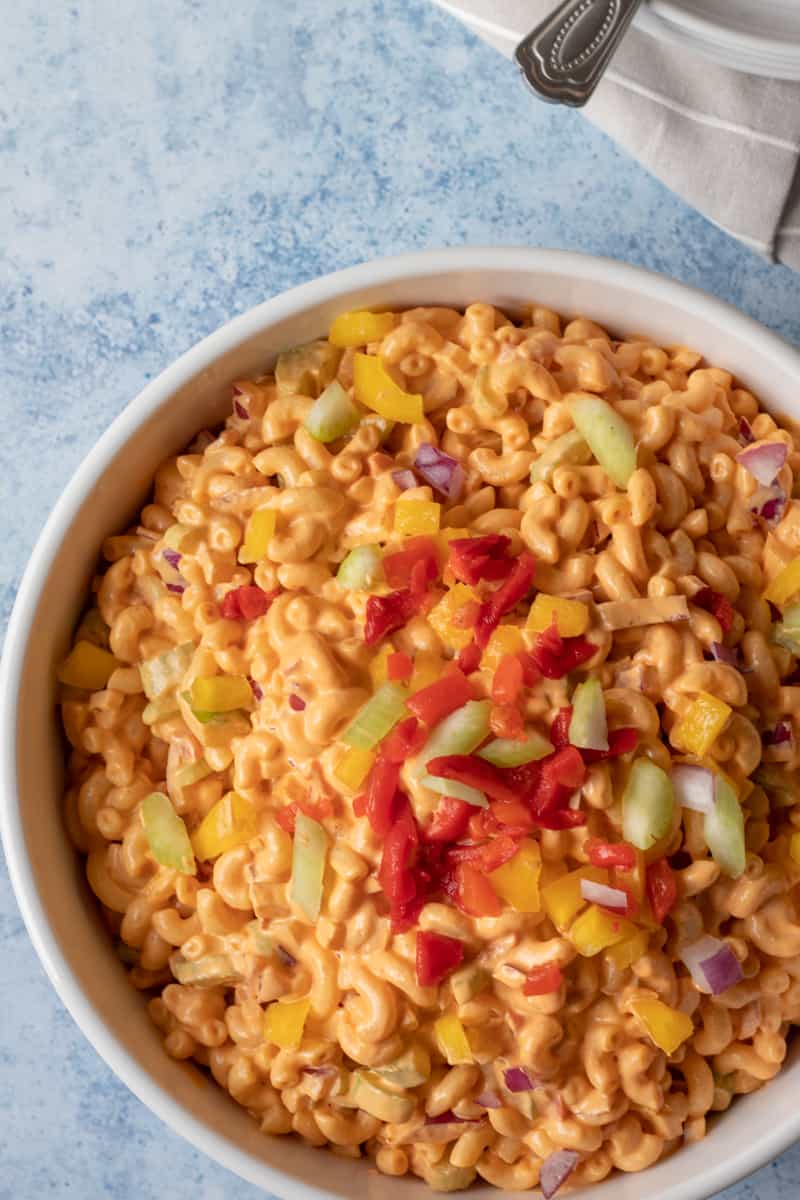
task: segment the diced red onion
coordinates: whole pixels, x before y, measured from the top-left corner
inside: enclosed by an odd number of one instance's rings
[[[496,1109],[502,1107],[502,1101],[495,1092],[487,1089],[475,1098],[475,1102],[485,1108],[490,1109]]]
[[[242,389],[236,383],[232,383],[232,396],[238,396],[244,394]]]
[[[776,746],[791,742],[793,737],[792,728],[789,722],[781,721],[775,725],[773,729],[769,729],[762,732],[762,742],[764,746]]]
[[[404,491],[418,486],[418,482],[413,472],[410,468],[397,470],[392,472],[392,479],[399,488]]]
[[[715,661],[719,661],[734,667],[738,667],[739,663],[739,657],[736,648],[727,647],[722,643],[716,642],[712,642],[710,648],[711,654]]]
[[[249,420],[249,413],[247,409],[239,400],[235,399],[233,406],[236,414],[241,420]]]
[[[781,442],[768,442],[747,447],[736,456],[736,461],[741,465],[764,487],[770,487],[775,481],[780,470],[786,461],[788,450],[787,446]]]
[[[739,421],[738,430],[739,436],[744,443],[747,444],[754,442],[754,437],[750,423],[745,417],[740,417]]]
[[[544,1200],[550,1200],[574,1170],[578,1163],[580,1156],[577,1151],[560,1150],[550,1154],[542,1164],[540,1172],[540,1184]]]
[[[282,964],[288,967],[294,967],[297,963],[296,958],[286,949],[281,944],[276,944],[275,948],[276,956],[278,957]]]
[[[186,589],[186,585],[177,583],[168,582],[166,585],[167,589],[171,592],[180,595],[184,593]]]
[[[602,884],[589,879],[584,878],[580,880],[581,896],[590,903],[594,903],[607,908],[625,913],[628,907],[629,899],[625,891]]]
[[[737,984],[743,979],[743,972],[739,961],[727,943],[722,943],[721,947],[710,957],[700,962],[700,969],[706,977],[711,993],[716,996],[721,994]]]
[[[782,520],[787,501],[786,493],[778,484],[770,487],[763,487],[758,489],[749,500],[748,505],[751,512],[771,526],[777,525]]]
[[[504,1082],[507,1089],[513,1093],[520,1093],[532,1090],[536,1085],[536,1079],[525,1069],[521,1067],[511,1067],[504,1070]]]
[[[414,465],[419,474],[435,489],[452,501],[456,500],[460,497],[465,481],[465,472],[458,460],[428,443],[423,443],[418,447]]]
[[[247,678],[254,696],[257,701],[261,701],[263,698],[263,690],[256,680],[251,677]]]
[[[162,556],[167,563],[175,569],[177,569],[182,557],[178,551],[170,548],[165,548],[162,552]]]
[[[676,801],[684,808],[705,814],[711,812],[714,806],[715,792],[715,781],[712,772],[705,768],[682,763],[671,770],[670,777]]]
[[[289,705],[294,711],[299,712],[303,711],[306,707],[306,702],[300,697],[292,693],[289,697]]]

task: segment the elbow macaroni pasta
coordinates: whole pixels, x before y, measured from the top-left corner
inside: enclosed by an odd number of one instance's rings
[[[237,384],[226,423],[162,465],[137,525],[103,545],[106,562],[75,640],[114,660],[100,683],[62,672],[62,717],[71,748],[66,806],[68,828],[134,985],[144,991],[168,1055],[197,1062],[270,1134],[292,1134],[350,1157],[369,1156],[385,1175],[417,1174],[438,1190],[463,1189],[478,1177],[509,1191],[534,1189],[549,1154],[574,1152],[573,1184],[646,1168],[681,1144],[702,1138],[712,1117],[779,1071],[792,1025],[800,1020],[800,805],[796,798],[800,751],[800,636],[780,635],[769,593],[800,553],[800,440],[761,411],[754,396],[688,348],[614,338],[596,325],[534,306],[516,323],[487,303],[465,309],[417,308],[365,326],[362,340],[321,341],[282,356],[273,372]],[[543,892],[590,862],[586,839],[622,840],[623,794],[634,757],[670,770],[677,758],[728,780],[743,811],[747,865],[737,878],[726,873],[709,848],[701,813],[676,808],[668,829],[639,865],[669,861],[675,892],[670,913],[655,920],[641,874],[636,940],[587,952],[551,906],[496,901],[478,912],[448,891],[428,896],[405,928],[392,917],[381,866],[384,843],[358,805],[376,748],[367,753],[360,778],[343,776],[343,731],[383,682],[393,659],[407,661],[411,693],[438,680],[472,635],[468,622],[442,625],[424,605],[373,647],[364,640],[370,598],[391,591],[381,580],[347,590],[336,574],[354,547],[403,548],[396,526],[401,504],[437,511],[432,537],[445,564],[450,539],[503,534],[512,557],[533,554],[539,592],[576,601],[586,610],[592,655],[578,670],[600,680],[609,729],[635,731],[636,749],[602,761],[591,759],[571,809],[582,808],[584,825],[534,829]],[[558,440],[574,435],[573,404],[599,396],[626,422],[636,444],[636,465],[625,487],[615,484],[594,452],[556,454]],[[301,812],[325,827],[327,847],[319,915],[310,920],[295,890],[297,826]],[[391,388],[421,399],[422,419],[412,425],[365,410],[356,377],[364,355],[380,358]],[[159,857],[142,812],[152,792],[164,793],[193,842],[194,875]],[[741,981],[717,994],[698,988],[681,952],[705,934],[724,941],[741,966]],[[539,678],[518,702],[527,725],[546,735],[578,677]],[[358,426],[324,442],[312,433],[317,400],[334,379],[360,404]],[[464,488],[452,501],[419,477],[404,491],[421,445],[435,445],[459,463]],[[705,696],[728,707],[724,726],[701,753],[676,747],[677,731]],[[458,942],[467,972],[432,983],[419,978],[419,935]],[[492,698],[491,730],[502,737],[511,715],[493,680],[492,642],[470,677],[474,696]],[[227,677],[249,681],[252,697],[209,713],[192,701],[198,684]],[[692,1027],[676,1048],[661,1045],[640,1013],[657,1002]],[[180,680],[153,698],[141,666],[181,647]],[[738,457],[747,444],[786,451],[771,485],[761,484]],[[423,833],[444,800],[403,770],[402,782]],[[532,651],[535,638],[518,606],[505,624],[517,626],[512,653]],[[250,616],[229,603],[239,588],[267,596]],[[292,1004],[306,1013],[292,1036],[274,1034]],[[216,820],[216,853],[200,854],[201,831]],[[445,1017],[462,1032],[458,1055],[441,1032]],[[549,970],[556,985],[536,993],[525,982]],[[460,835],[468,847],[477,840],[474,808]],[[252,815],[243,835],[237,833],[236,803]],[[272,529],[252,554],[259,517]],[[509,1085],[515,1066],[527,1072],[529,1087]],[[679,600],[686,619],[658,615]]]

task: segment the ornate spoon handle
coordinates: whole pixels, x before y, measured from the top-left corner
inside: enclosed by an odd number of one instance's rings
[[[547,101],[578,107],[585,104],[593,92],[642,0],[564,0],[555,11],[521,41],[516,49],[515,58],[527,82],[535,92]]]

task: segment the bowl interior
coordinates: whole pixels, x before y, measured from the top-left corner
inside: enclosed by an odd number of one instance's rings
[[[512,310],[533,299],[566,314],[585,314],[619,333],[646,332],[658,341],[689,344],[751,386],[772,411],[800,419],[800,357],[780,340],[715,300],[635,269],[576,255],[520,249],[435,253],[365,266],[303,287],[259,307],[200,344],[146,389],[115,423],[72,481],[44,532],[23,583],[6,645],[3,699],[3,821],[7,857],[26,923],[53,983],[90,1040],[134,1092],[174,1128],[232,1170],[288,1200],[327,1196],[417,1200],[430,1194],[419,1182],[389,1180],[368,1167],[312,1150],[289,1138],[264,1138],[248,1115],[194,1067],[169,1060],[146,1014],[144,998],[131,989],[99,919],[63,827],[61,809],[63,747],[56,717],[52,667],[64,654],[105,534],[122,529],[146,499],[154,468],[166,456],[184,446],[200,428],[218,421],[226,410],[232,380],[263,370],[281,349],[325,333],[333,315],[348,308],[442,303],[460,306],[479,298]],[[781,1151],[800,1131],[795,1102],[800,1076],[796,1048],[782,1074],[762,1092],[741,1100],[713,1126],[707,1139],[638,1176],[619,1176],[590,1190],[595,1200],[697,1200],[713,1193]],[[499,1194],[485,1186],[469,1194],[487,1198]]]

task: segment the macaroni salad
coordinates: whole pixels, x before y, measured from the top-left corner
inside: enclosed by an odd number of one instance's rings
[[[271,373],[235,384],[229,418],[160,467],[136,526],[104,543],[105,566],[60,674],[62,719],[70,744],[66,823],[133,985],[143,991],[169,1056],[198,1063],[270,1134],[292,1134],[398,1177],[412,1171],[439,1192],[465,1189],[478,1177],[502,1189],[555,1191],[642,1169],[705,1133],[710,1118],[778,1073],[800,1008],[800,807],[796,799],[800,728],[800,442],[729,375],[686,347],[614,338],[596,325],[533,305],[518,322],[481,302],[467,308],[343,313],[325,339],[282,353]]]

